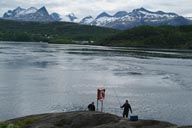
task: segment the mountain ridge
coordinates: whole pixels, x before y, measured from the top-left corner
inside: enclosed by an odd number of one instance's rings
[[[3,18],[5,19],[23,21],[51,22],[56,21],[60,21],[71,22],[80,24],[91,25],[116,29],[122,29],[122,30],[131,28],[144,25],[154,26],[167,25],[177,26],[184,25],[191,25],[192,23],[192,18],[186,18],[175,13],[171,12],[166,12],[158,10],[153,12],[142,7],[140,8],[134,9],[130,12],[124,11],[119,11],[111,15],[106,12],[103,12],[99,14],[94,18],[94,17],[90,15],[82,18],[79,18],[73,13],[68,14],[63,16],[57,13],[55,13],[49,14],[45,6],[41,7],[43,8],[37,9],[35,7],[31,7],[28,9],[26,9],[19,7],[13,10],[8,10],[8,11],[4,13]]]
[[[45,6],[44,6],[39,9],[35,8],[36,7],[31,7],[27,9],[21,8],[20,6],[15,9],[13,10],[8,10],[8,11],[4,13],[3,18],[4,19],[20,21],[29,21],[42,22],[46,22],[59,21],[60,20],[59,15],[60,14],[56,13],[49,14]]]
[[[175,26],[182,25],[188,25],[192,24],[192,21],[189,20],[175,13],[169,12],[158,11],[154,12],[148,10],[142,7],[141,8],[135,9],[130,12],[122,11],[120,11],[114,14],[115,15],[110,15],[105,12],[101,13],[94,19],[88,23],[86,21],[85,24],[82,20],[80,23],[82,24],[93,25],[99,26],[112,28],[117,29],[127,29],[139,26],[146,25],[152,26],[167,25],[171,25]]]

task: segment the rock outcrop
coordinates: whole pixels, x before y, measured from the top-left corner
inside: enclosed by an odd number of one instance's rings
[[[130,121],[121,117],[107,113],[96,112],[82,111],[80,112],[76,112],[56,113],[52,113],[36,115],[28,116],[20,118],[18,118],[10,120],[4,122],[4,126],[8,126],[12,128],[192,128],[192,126],[179,127],[174,124],[172,124],[168,122],[159,121],[155,120],[148,120]],[[2,124],[3,123],[1,123],[0,128]]]

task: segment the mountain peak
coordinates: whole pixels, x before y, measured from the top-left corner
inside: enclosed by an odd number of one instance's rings
[[[94,20],[92,16],[89,15],[89,16],[84,17],[80,22],[80,24],[89,24]]]
[[[51,15],[50,16],[45,6],[44,6],[39,9],[35,8],[36,7],[31,7],[27,9],[24,9],[20,7],[15,8],[17,9],[12,10],[8,10],[8,11],[4,13],[3,18],[6,19],[20,21],[29,21],[42,22],[46,22],[59,21],[61,19],[59,14],[54,13]]]
[[[135,9],[131,12],[138,12],[142,11],[147,12],[151,12],[146,9],[142,7],[141,8]]]
[[[69,20],[73,22],[77,19],[78,19],[75,15],[74,13],[69,13],[71,14],[66,15],[69,19]]]
[[[19,6],[12,11],[16,13],[17,13],[21,11],[25,10],[27,9],[24,9]]]
[[[25,10],[23,9],[19,6],[15,9],[13,10]]]
[[[143,7],[142,7],[138,9],[141,11],[149,11]]]
[[[54,21],[60,21],[61,19],[60,15],[57,13],[53,13],[50,15]]]
[[[90,15],[88,16],[84,17],[86,18],[94,18]]]
[[[39,10],[38,9],[36,13],[40,14],[41,15],[47,15],[48,17],[49,14],[45,6],[41,7]]]
[[[119,18],[117,17],[122,17],[128,14],[126,11],[118,11],[118,12],[113,15],[113,16]]]
[[[74,13],[70,13],[66,16],[71,16],[75,17],[75,14]]]
[[[33,9],[37,10],[38,9],[34,7],[30,7],[29,9],[28,7],[28,10],[31,9],[29,10]]]
[[[47,13],[47,10],[45,6],[41,7],[38,11],[46,11]]]
[[[16,9],[15,7],[15,10],[21,9],[21,7],[19,5]]]
[[[103,12],[97,16],[96,19],[103,17],[111,17],[111,15],[107,14],[109,13]]]

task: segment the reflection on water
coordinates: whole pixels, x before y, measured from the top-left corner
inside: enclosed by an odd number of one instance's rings
[[[44,43],[32,43],[0,42],[0,119],[2,120],[33,114],[49,112],[69,111],[80,110],[86,110],[87,104],[92,101],[96,101],[96,89],[99,87],[106,87],[106,98],[104,102],[104,111],[121,115],[122,111],[119,107],[119,100],[122,104],[128,98],[133,108],[134,114],[138,114],[140,118],[149,119],[156,119],[168,121],[182,125],[188,125],[192,124],[191,120],[192,116],[192,100],[192,78],[192,51],[188,50],[160,50],[148,49],[124,48],[115,48],[95,46],[65,45],[56,45]]]

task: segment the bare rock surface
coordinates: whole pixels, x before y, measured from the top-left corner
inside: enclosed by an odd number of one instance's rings
[[[22,128],[192,128],[192,126],[188,126],[178,127],[174,124],[173,124],[166,122],[159,121],[153,120],[147,120],[131,121],[115,115],[107,113],[95,112],[83,111],[79,111],[81,112],[72,112],[56,113],[52,113],[36,115],[28,116],[20,118],[18,118],[6,121],[6,122],[11,123],[18,126]]]

